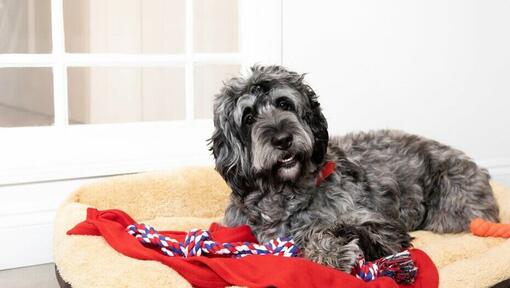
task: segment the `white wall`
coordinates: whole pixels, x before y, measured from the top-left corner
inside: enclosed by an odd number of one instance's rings
[[[490,169],[495,179],[510,183],[510,52],[510,1],[439,0],[427,1],[342,1],[283,0],[283,64],[294,70],[310,73],[306,78],[318,94],[333,134],[351,131],[381,128],[398,128],[436,139],[463,150]]]

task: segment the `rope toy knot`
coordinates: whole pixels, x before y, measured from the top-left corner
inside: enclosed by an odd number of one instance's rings
[[[357,260],[352,272],[357,278],[367,281],[372,281],[378,277],[385,276],[393,278],[397,283],[404,284],[410,284],[415,281],[418,268],[414,264],[409,251],[405,250],[396,254],[375,260],[374,262],[367,262],[361,255]]]
[[[234,257],[242,257],[248,255],[272,255],[288,257],[294,257],[298,255],[299,251],[293,240],[283,237],[272,240],[265,244],[261,244],[246,242],[221,243],[212,240],[209,231],[200,229],[193,229],[188,232],[183,242],[180,242],[175,239],[160,234],[157,230],[150,226],[145,224],[133,224],[126,228],[127,232],[135,237],[138,241],[146,246],[158,247],[164,255],[173,257],[178,256],[183,257],[200,256],[208,254],[213,255],[230,255]]]

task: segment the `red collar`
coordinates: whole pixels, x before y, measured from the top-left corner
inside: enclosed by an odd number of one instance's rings
[[[322,168],[317,176],[316,181],[316,186],[318,187],[324,181],[335,171],[336,167],[336,163],[332,161],[329,161],[325,163],[325,164]]]

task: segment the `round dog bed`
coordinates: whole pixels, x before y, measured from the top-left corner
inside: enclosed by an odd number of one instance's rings
[[[100,287],[191,287],[191,285],[177,273],[165,265],[155,261],[144,261],[127,257],[117,252],[106,243],[102,237],[90,236],[65,235],[68,230],[85,219],[87,206],[102,209],[120,209],[128,213],[136,220],[164,230],[179,230],[186,231],[192,228],[207,228],[211,222],[220,221],[229,199],[229,188],[212,168],[185,168],[172,171],[155,173],[146,173],[115,177],[87,185],[72,194],[59,208],[55,222],[54,253],[57,277],[61,287],[87,288]],[[415,237],[414,246],[426,252],[433,260],[439,269],[440,277],[440,287],[492,287],[496,285],[510,285],[508,281],[501,283],[510,278],[510,240],[495,238],[480,238],[467,233],[461,234],[440,235],[425,231],[416,231],[411,234]],[[500,206],[500,214],[502,222],[510,223],[510,190],[495,184],[493,188]]]

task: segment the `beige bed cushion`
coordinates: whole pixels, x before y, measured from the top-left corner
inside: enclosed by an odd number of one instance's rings
[[[61,206],[56,216],[54,238],[54,257],[62,278],[75,288],[94,287],[148,287],[147,282],[153,287],[190,287],[189,283],[174,271],[159,262],[138,260],[124,256],[109,247],[102,237],[92,236],[68,236],[64,233],[85,218],[86,208],[90,206],[100,209],[118,208],[125,211],[138,221],[152,225],[161,230],[188,230],[195,227],[207,228],[211,222],[220,220],[228,199],[229,189],[215,171],[210,168],[186,168],[167,172],[149,173],[115,177],[87,185],[72,194]],[[488,287],[510,277],[510,240],[491,238],[480,238],[467,234],[439,235],[424,231],[412,232],[415,237],[414,245],[428,253],[439,268],[441,287]],[[498,185],[493,185],[501,210],[502,221],[510,223],[510,191]]]

